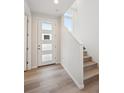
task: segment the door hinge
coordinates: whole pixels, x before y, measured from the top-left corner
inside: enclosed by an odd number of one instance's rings
[[[28,65],[28,60],[27,63]]]
[[[27,20],[27,24],[29,22],[28,18]]]
[[[28,50],[30,48],[25,48]]]
[[[28,32],[27,34],[27,38],[29,36]]]

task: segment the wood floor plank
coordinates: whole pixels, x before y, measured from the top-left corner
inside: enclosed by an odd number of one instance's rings
[[[82,90],[79,90],[79,89],[72,80],[66,72],[62,67],[61,65],[50,65],[52,66],[41,67],[37,69],[25,72],[24,73],[25,78],[24,83],[25,93],[99,93],[99,82],[97,81],[95,81],[88,85]]]

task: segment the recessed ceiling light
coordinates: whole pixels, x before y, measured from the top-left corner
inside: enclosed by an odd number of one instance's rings
[[[57,4],[59,3],[59,0],[54,0],[54,3]]]

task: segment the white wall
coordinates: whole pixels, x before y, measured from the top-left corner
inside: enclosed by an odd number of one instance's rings
[[[57,20],[57,29],[55,33],[56,33],[57,40],[56,38],[57,45],[56,56],[57,56],[56,61],[56,63],[58,63],[60,62],[60,18],[54,18],[51,16],[50,16],[39,14],[32,13],[32,68],[36,68],[37,66],[37,60],[38,62],[37,55],[37,37],[38,39],[37,34],[37,30],[38,32],[37,27],[38,24],[37,24],[40,18],[42,19],[43,18],[48,19],[52,19]]]
[[[24,8],[25,12],[24,10],[26,16],[32,15],[31,14],[30,8],[27,2],[25,1],[27,0],[24,0]]]
[[[81,89],[84,87],[83,82],[83,47],[82,49],[83,45],[78,42],[71,34],[67,29],[67,28],[64,27],[63,23],[63,19],[62,17],[62,21],[61,25],[62,24],[61,39],[61,63],[64,68],[73,80],[77,86]]]
[[[83,86],[83,82],[82,84],[83,78],[83,62],[81,62],[81,58],[83,61],[83,55],[78,51],[81,49],[83,54],[83,46],[81,47],[79,47],[79,43],[83,42],[83,45],[85,45],[89,54],[90,55],[92,56],[94,61],[97,62],[99,62],[99,25],[98,18],[99,20],[98,2],[99,4],[98,0],[77,0],[78,2],[77,13],[77,17],[74,24],[74,31],[70,33],[64,26],[63,23],[63,17],[62,19],[61,26],[62,24],[61,33],[61,62],[66,71],[67,71],[74,81],[78,86],[80,89],[80,85]],[[78,42],[77,44],[75,41],[75,39]],[[80,56],[82,55],[82,57]]]
[[[74,31],[76,32],[74,33],[76,37],[80,39],[80,41],[84,41],[83,42],[86,47],[89,54],[90,55],[92,56],[94,61],[99,62],[99,0],[79,0],[78,13],[78,19],[79,21],[77,29],[78,27],[78,31]]]
[[[32,55],[31,61],[32,59],[31,66],[32,68],[36,68],[37,66],[37,21],[36,17],[32,17],[32,33],[31,31],[32,35],[32,40],[31,40],[32,42],[31,46],[32,44],[32,50],[31,53],[32,51],[31,55]]]

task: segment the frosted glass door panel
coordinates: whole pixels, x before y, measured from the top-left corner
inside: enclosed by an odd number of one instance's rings
[[[45,22],[43,22],[42,25],[42,30],[50,30],[51,32],[52,28],[52,24]]]
[[[46,55],[42,55],[42,62],[45,62],[52,61],[52,54],[48,54]]]
[[[42,44],[42,51],[52,50],[52,44]]]

